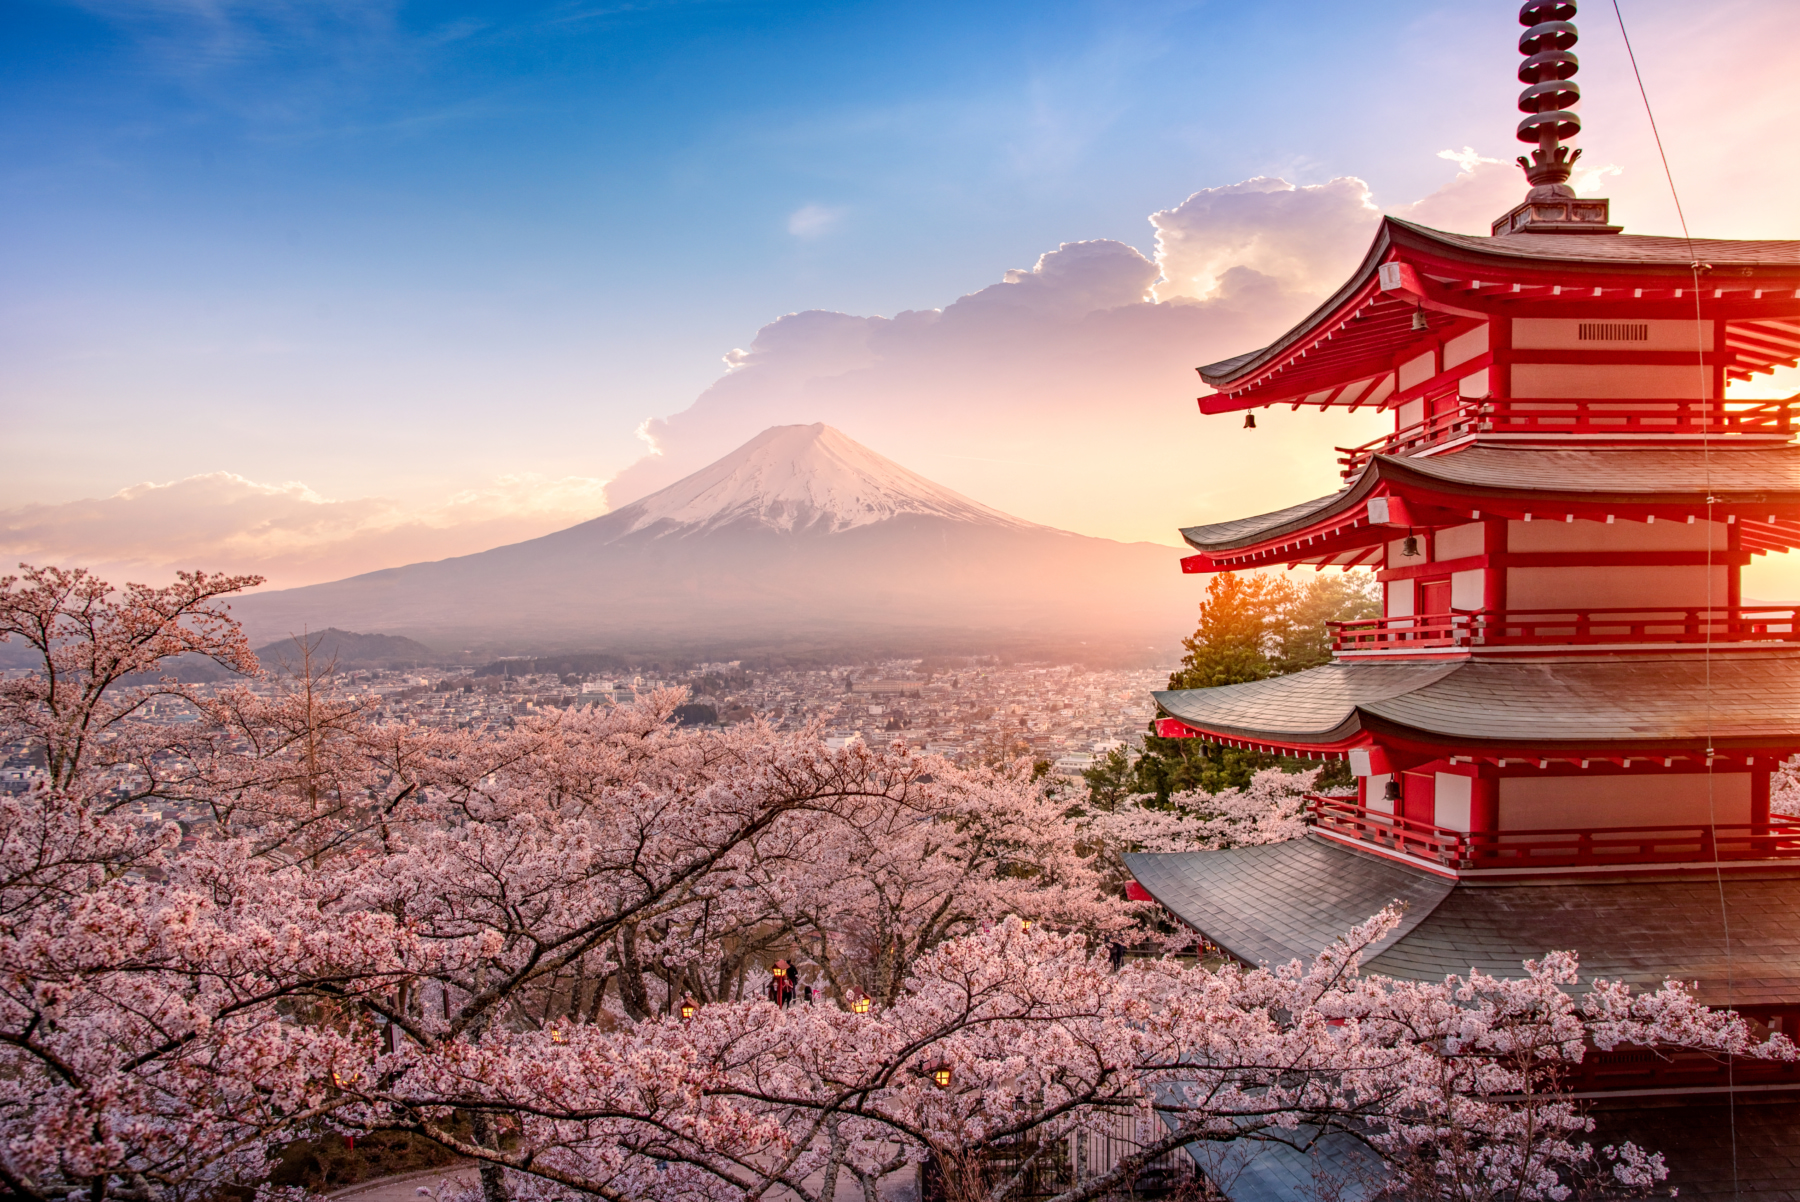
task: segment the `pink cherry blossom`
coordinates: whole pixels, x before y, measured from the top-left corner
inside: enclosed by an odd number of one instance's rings
[[[1559,1199],[1586,1179],[1641,1191],[1664,1175],[1653,1149],[1594,1148],[1565,1080],[1590,1047],[1690,1048],[1743,1057],[1793,1058],[1780,1036],[1758,1044],[1741,1018],[1702,1007],[1677,983],[1647,994],[1580,978],[1575,957],[1557,952],[1504,979],[1476,973],[1423,984],[1363,975],[1359,958],[1398,918],[1377,913],[1309,964],[1214,968],[1166,957],[1109,969],[1107,942],[1153,943],[1147,910],[1117,898],[1112,854],[1127,847],[1216,846],[1291,837],[1309,777],[1262,773],[1243,791],[1097,820],[1018,769],[968,771],[900,746],[827,749],[814,731],[782,736],[752,723],[713,733],[671,724],[676,692],[628,708],[550,712],[491,737],[378,721],[311,664],[272,697],[226,688],[209,697],[122,679],[193,651],[257,670],[216,597],[241,583],[193,576],[171,590],[110,591],[87,576],[30,569],[4,585],[10,631],[41,647],[47,672],[6,686],[3,733],[55,750],[55,786],[0,801],[0,1179],[21,1199],[183,1199],[266,1178],[271,1149],[305,1131],[409,1130],[479,1162],[484,1199],[759,1199],[778,1189],[817,1202],[929,1161],[955,1192],[1000,1201],[1010,1184],[981,1175],[994,1149],[1034,1150],[1153,1111],[1168,1130],[1108,1172],[1071,1183],[1061,1202],[1123,1189],[1140,1166],[1171,1149],[1276,1141],[1304,1144],[1336,1131],[1363,1142],[1405,1197]],[[119,796],[168,797],[214,818],[204,839],[120,809]],[[197,719],[174,733],[133,718],[144,688],[185,699]],[[778,959],[814,1000],[775,1005],[762,989]]]

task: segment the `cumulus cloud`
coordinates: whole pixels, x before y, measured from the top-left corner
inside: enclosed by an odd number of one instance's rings
[[[213,472],[170,482],[137,484],[107,497],[0,510],[0,551],[8,560],[91,567],[114,581],[164,582],[181,569],[225,570],[266,575],[275,588],[329,580],[403,563],[446,558],[548,533],[605,512],[604,480],[580,477],[549,479],[532,475],[504,476],[457,492],[435,504],[410,507],[385,497],[330,500],[301,483],[266,484],[227,472]]]
[[[1176,527],[1261,505],[1276,507],[1337,487],[1331,444],[1361,442],[1379,431],[1380,416],[1281,412],[1261,417],[1257,432],[1196,416],[1196,366],[1261,346],[1335,290],[1363,255],[1381,212],[1363,181],[1347,177],[1305,187],[1266,177],[1202,191],[1150,217],[1153,255],[1114,240],[1071,241],[942,308],[871,317],[823,310],[788,314],[763,327],[749,347],[726,355],[727,372],[682,413],[649,421],[639,432],[657,452],[626,469],[608,489],[614,504],[638,498],[705,465],[773,423],[827,421],[909,467],[1018,516],[1091,534],[1174,542]],[[1460,173],[1438,193],[1402,210],[1405,216],[1443,227],[1479,231],[1523,193],[1517,170],[1470,152],[1452,152]]]
[[[1383,210],[1363,181],[1348,176],[1309,186],[1261,177],[1194,193],[1179,204],[1151,215],[1152,255],[1111,239],[1068,243],[941,309],[903,312],[887,317],[816,311],[788,314],[763,327],[749,347],[726,355],[727,372],[683,412],[648,421],[640,431],[657,452],[623,471],[608,490],[613,504],[631,501],[696,470],[774,423],[826,421],[917,471],[1020,517],[1091,534],[1174,542],[1178,526],[1302,500],[1338,486],[1331,446],[1361,443],[1392,423],[1382,415],[1279,411],[1259,415],[1257,431],[1195,414],[1196,366],[1262,346],[1336,290],[1364,255]],[[1515,164],[1465,148],[1441,153],[1456,174],[1429,196],[1384,211],[1437,229],[1486,234],[1493,219],[1523,198],[1526,185]]]
[[[1319,185],[1298,187],[1278,178],[1261,177],[1231,185],[1197,192],[1175,208],[1154,213],[1149,219],[1156,232],[1157,258],[1162,277],[1156,289],[1157,300],[1218,297],[1229,274],[1267,281],[1285,291],[1320,293],[1339,285],[1361,256],[1379,212],[1362,180],[1344,176]]]
[[[1492,221],[1521,201],[1528,187],[1519,168],[1512,162],[1481,156],[1470,148],[1459,151],[1443,150],[1438,156],[1458,163],[1460,169],[1454,179],[1430,195],[1414,203],[1389,209],[1393,216],[1435,228],[1454,232],[1485,235],[1490,232]]]

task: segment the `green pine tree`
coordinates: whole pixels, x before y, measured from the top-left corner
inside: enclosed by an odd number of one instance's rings
[[[1207,688],[1250,682],[1319,666],[1331,661],[1332,632],[1328,623],[1378,616],[1380,608],[1378,585],[1362,574],[1318,574],[1303,584],[1286,577],[1219,573],[1210,578],[1194,635],[1182,641],[1187,653],[1169,681],[1170,690]],[[1129,793],[1152,794],[1160,801],[1185,790],[1212,792],[1246,786],[1254,773],[1272,765],[1296,772],[1311,766],[1305,761],[1222,747],[1196,739],[1166,739],[1147,735],[1143,754],[1134,762],[1110,756],[1087,773],[1091,805],[1109,809]],[[1321,777],[1321,787],[1343,783],[1347,768],[1333,762]]]

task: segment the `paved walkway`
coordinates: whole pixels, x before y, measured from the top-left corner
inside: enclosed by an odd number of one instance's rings
[[[447,1178],[473,1179],[477,1172],[475,1165],[468,1162],[459,1163],[371,1180],[325,1195],[337,1202],[426,1202],[417,1192],[420,1187],[431,1189],[435,1195],[440,1182]],[[879,1193],[884,1202],[915,1202],[914,1174],[910,1169],[892,1175],[880,1184]],[[862,1194],[853,1177],[846,1173],[839,1180],[836,1202],[862,1202]],[[768,1197],[790,1199],[794,1196],[783,1190],[773,1190]]]
[[[379,1178],[342,1189],[325,1196],[331,1199],[358,1202],[423,1202],[417,1191],[421,1186],[436,1193],[440,1182],[447,1178],[472,1178],[477,1170],[472,1163],[460,1162],[434,1168]]]

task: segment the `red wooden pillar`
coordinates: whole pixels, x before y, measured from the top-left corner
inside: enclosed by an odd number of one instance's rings
[[[1727,574],[1727,598],[1725,603],[1732,611],[1742,606],[1741,586],[1741,570],[1736,561],[1736,554],[1742,547],[1740,524],[1734,522],[1727,526],[1727,548],[1729,561],[1726,568]]]
[[[1491,613],[1504,612],[1507,603],[1506,588],[1506,554],[1508,538],[1508,524],[1505,518],[1486,518],[1484,522],[1484,552],[1487,558],[1487,565],[1483,573],[1484,588],[1483,609]]]
[[[1726,372],[1727,357],[1724,353],[1726,349],[1727,322],[1723,319],[1715,319],[1713,323],[1711,354],[1706,356],[1710,391],[1708,416],[1715,428],[1723,429],[1725,392],[1727,383]]]
[[[1470,842],[1478,860],[1498,841],[1496,833],[1499,829],[1498,798],[1498,779],[1479,771],[1471,781]]]
[[[1497,317],[1489,321],[1489,343],[1491,355],[1490,382],[1490,399],[1511,399],[1512,323],[1510,317]]]

